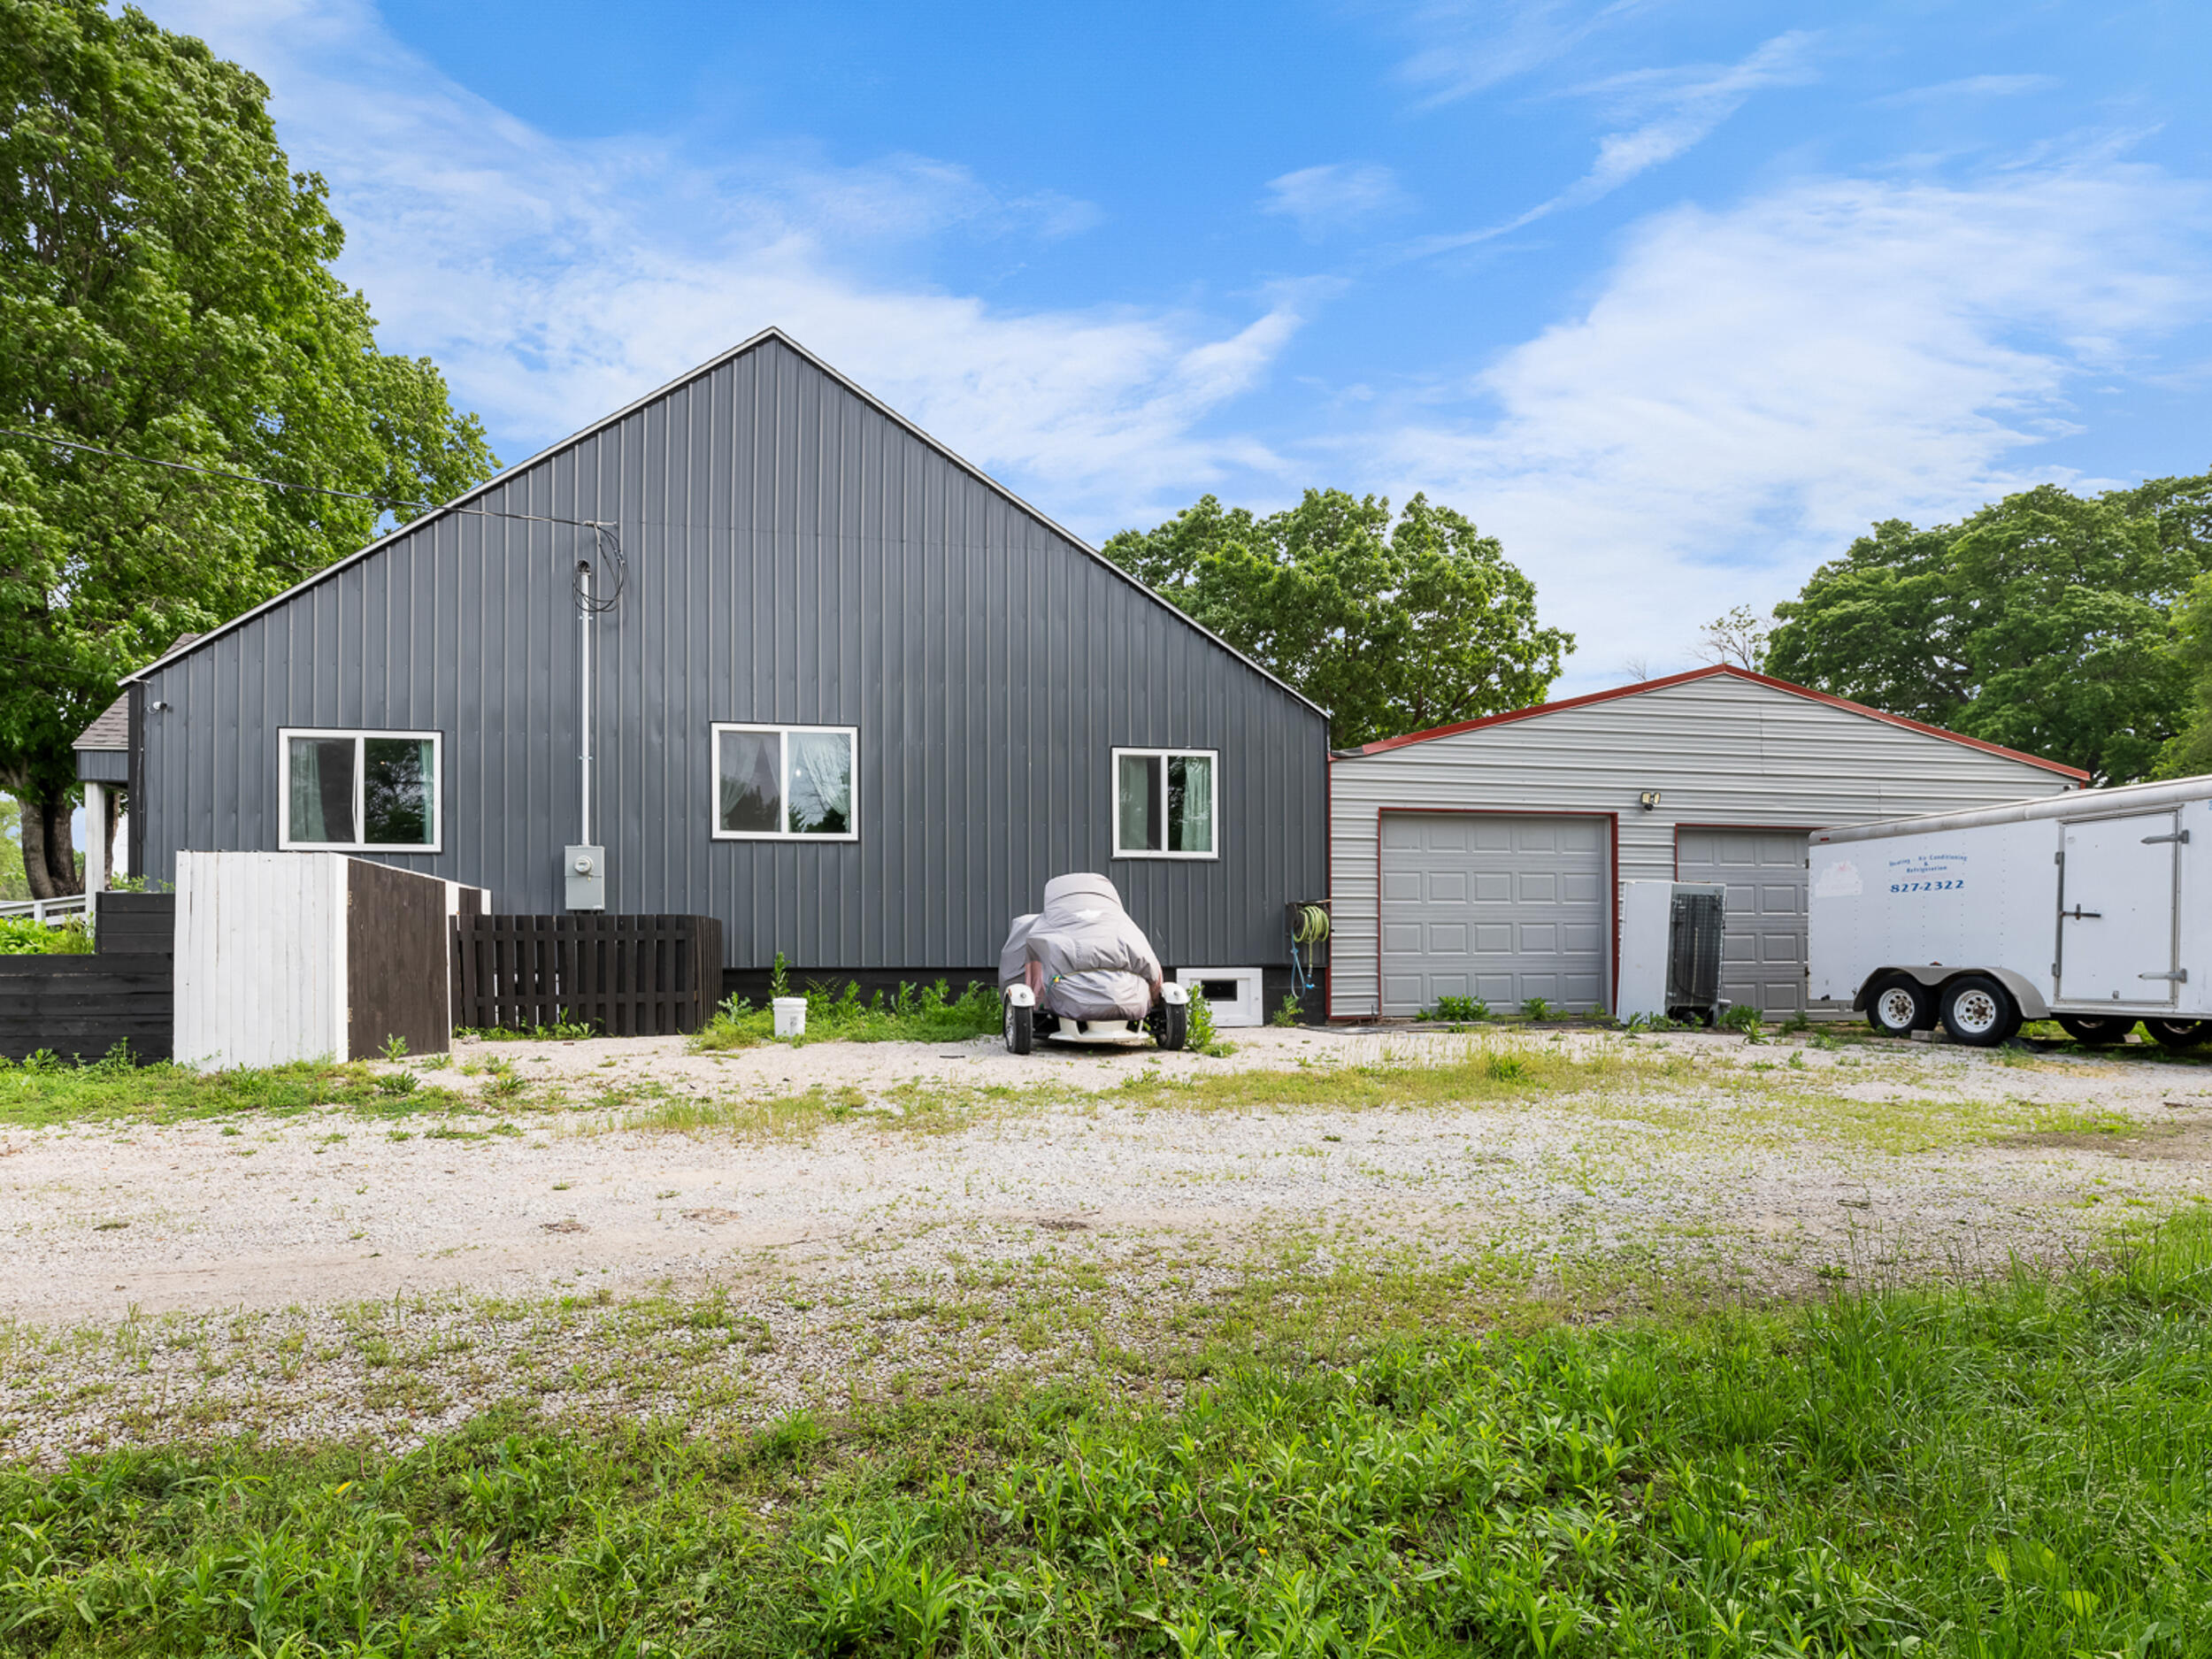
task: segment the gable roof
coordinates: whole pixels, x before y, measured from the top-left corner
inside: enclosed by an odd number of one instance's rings
[[[549,458],[615,426],[648,406],[769,342],[777,342],[964,472],[1297,701],[1325,718],[1329,711],[1228,642],[1095,549],[793,339],[772,324],[739,344],[433,509],[312,574],[278,595],[203,634],[180,640],[168,653],[123,680],[126,685],[140,680],[360,562],[446,513],[456,511]]]
[[[73,741],[73,749],[76,750],[126,750],[128,747],[128,695],[120,695]]]
[[[1715,677],[1739,680],[2038,768],[2086,784],[2091,774],[2069,765],[1888,712],[1791,682],[1729,664],[1717,664],[1601,691],[1377,741],[1353,749],[1332,752],[1332,761],[1357,758],[1453,735],[1635,696]]]

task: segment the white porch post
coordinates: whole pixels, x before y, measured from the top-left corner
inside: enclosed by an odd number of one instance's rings
[[[105,889],[109,875],[105,867],[108,850],[107,825],[107,792],[104,784],[88,781],[85,785],[85,803],[84,808],[86,841],[84,890],[88,895]]]

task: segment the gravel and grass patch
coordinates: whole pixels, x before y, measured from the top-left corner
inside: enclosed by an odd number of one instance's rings
[[[1396,1655],[2192,1655],[2212,1647],[2212,1542],[2204,1525],[2212,1443],[2212,1232],[2177,1222],[2100,1264],[1941,1288],[1839,1295],[1807,1308],[1678,1310],[1613,1324],[1390,1337],[1347,1363],[1249,1358],[1155,1397],[1000,1374],[957,1392],[794,1409],[747,1432],[683,1415],[603,1424],[552,1419],[526,1396],[397,1455],[359,1445],[136,1447],[0,1476],[6,1648],[27,1652]]]

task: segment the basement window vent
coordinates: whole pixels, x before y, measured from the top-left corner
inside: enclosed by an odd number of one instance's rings
[[[283,728],[279,733],[279,787],[282,850],[437,851],[441,849],[442,734],[434,732]]]

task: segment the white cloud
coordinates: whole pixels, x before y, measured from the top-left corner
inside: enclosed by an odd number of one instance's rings
[[[1644,7],[1644,0],[1613,0],[1598,5],[1565,0],[1430,0],[1411,9],[1404,25],[1421,42],[1399,69],[1402,78],[1426,90],[1425,103],[1438,104],[1469,96],[1540,68],[1561,58],[1607,26]]]
[[[1279,286],[1236,318],[1130,305],[1017,311],[894,274],[946,235],[1043,239],[1079,232],[1097,217],[1087,204],[1048,195],[1005,197],[956,164],[898,153],[841,167],[799,146],[701,164],[661,138],[576,143],[550,137],[461,88],[393,39],[364,0],[174,0],[160,19],[250,66],[273,86],[272,106],[294,165],[322,172],[349,237],[340,271],[371,297],[388,346],[434,357],[464,403],[532,447],[557,438],[774,322],[974,460],[1075,518],[1117,507],[1125,479],[1204,485],[1226,467],[1272,462],[1256,441],[1194,436],[1196,423],[1258,382],[1326,289],[1312,284]]]
[[[1566,194],[1566,200],[1594,200],[1648,168],[1679,155],[1711,134],[1757,89],[1802,82],[1810,77],[1806,62],[1813,36],[1793,31],[1767,41],[1737,65],[1636,72],[1610,78],[1580,89],[1612,102],[1637,124],[1601,138],[1598,159],[1588,174]]]
[[[1262,211],[1294,219],[1308,239],[1316,239],[1333,230],[1352,227],[1409,208],[1410,203],[1390,167],[1374,164],[1340,163],[1300,169],[1269,180]]]
[[[1736,603],[1770,604],[1876,518],[1939,519],[2052,474],[2033,458],[2039,441],[2069,429],[2070,390],[2084,375],[2113,373],[2163,332],[2201,314],[2212,286],[2202,251],[2208,193],[2151,169],[2101,163],[2090,168],[2011,173],[1968,188],[1832,180],[1798,186],[1719,213],[1686,207],[1645,221],[1588,310],[1507,353],[1454,400],[1488,404],[1492,419],[1440,419],[1432,407],[1369,439],[1368,470],[1469,510],[1532,574],[1550,615],[1581,635],[1571,682],[1586,689],[1632,657],[1681,665],[1701,623]]]
[[[1894,93],[1875,101],[1886,104],[1955,102],[1968,99],[2022,96],[2055,89],[2063,83],[2055,76],[2037,73],[1985,74],[1962,78]]]
[[[1631,72],[1573,89],[1578,94],[1597,97],[1632,125],[1601,137],[1593,167],[1577,182],[1507,222],[1471,231],[1423,237],[1409,251],[1425,255],[1480,243],[1517,230],[1560,209],[1585,204],[1609,194],[1647,170],[1676,157],[1708,137],[1755,91],[1774,86],[1799,84],[1810,77],[1807,63],[1812,35],[1793,31],[1763,43],[1740,63]]]

